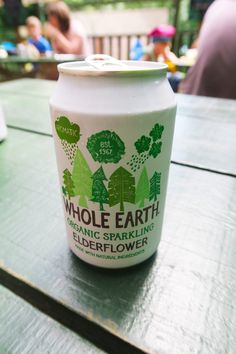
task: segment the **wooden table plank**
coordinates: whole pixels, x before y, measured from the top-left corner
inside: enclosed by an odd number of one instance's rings
[[[11,353],[32,353],[37,354],[48,353],[52,354],[65,353],[69,354],[82,353],[94,354],[105,353],[84,339],[39,311],[16,295],[0,285],[0,354]]]
[[[43,80],[38,79],[34,79],[24,78],[26,79],[22,79],[7,81],[0,84],[0,95],[1,97],[2,93],[15,94],[22,94],[26,96],[29,96],[44,97],[47,99],[50,97],[56,84],[55,81]]]
[[[146,352],[155,353],[233,353],[236,343],[236,306],[235,302],[236,282],[236,211],[235,178],[184,167],[172,165],[171,170],[163,237],[159,249],[158,255],[141,265],[130,269],[119,271],[107,271],[88,266],[73,255],[67,248],[61,202],[59,197],[52,142],[50,137],[10,130],[10,137],[0,148],[0,164],[1,168],[0,187],[1,226],[0,233],[1,240],[0,257],[3,271],[19,281],[23,281],[37,290],[72,310],[79,320],[85,318],[116,336]],[[102,339],[106,346],[106,335]]]
[[[12,64],[24,64],[28,63],[37,64],[48,64],[52,63],[53,64],[57,64],[65,62],[79,61],[84,60],[84,56],[79,55],[67,54],[56,54],[52,56],[38,57],[29,57],[25,56],[25,57],[17,55],[9,56],[5,58],[0,58],[0,65],[5,64],[9,65]]]
[[[172,160],[179,162],[220,171],[227,173],[231,173],[236,175],[236,141],[235,137],[236,125],[236,100],[222,99],[178,94],[177,99],[178,103],[177,118],[173,148]]]
[[[24,92],[20,93],[16,93],[0,92],[0,99],[1,105],[3,109],[4,115],[8,126],[37,132],[48,135],[51,135],[51,125],[49,117],[49,104],[47,99],[43,97],[31,96],[27,96]],[[8,99],[10,94],[10,100]]]
[[[178,105],[175,134],[172,156],[172,160],[179,163],[196,166],[225,173],[236,175],[236,141],[235,137],[236,125],[236,100],[230,100],[177,94]],[[0,84],[0,101],[3,106],[8,125],[40,132],[47,134],[51,134],[51,129],[48,102],[49,97],[54,88],[56,83],[47,80],[25,79]]]

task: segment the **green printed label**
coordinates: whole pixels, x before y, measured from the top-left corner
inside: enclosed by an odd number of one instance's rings
[[[87,148],[91,154],[94,160],[103,163],[118,163],[121,159],[125,152],[125,146],[123,142],[117,134],[108,130],[102,131],[90,136],[87,143]]]
[[[140,257],[146,258],[155,251],[160,238],[171,147],[174,126],[175,108],[165,111],[142,116],[127,117],[127,122],[114,119],[111,124],[112,129],[104,129],[107,121],[93,117],[90,121],[87,117],[72,115],[60,115],[55,117],[55,129],[57,140],[61,170],[60,178],[70,242],[72,249],[83,258],[106,260],[110,262],[121,262],[125,259]]]

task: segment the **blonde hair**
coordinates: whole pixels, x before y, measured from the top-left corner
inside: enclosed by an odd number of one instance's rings
[[[41,23],[39,19],[35,16],[31,16],[27,17],[26,21],[26,25],[28,26],[32,26],[41,28]]]
[[[69,30],[70,26],[71,17],[70,14],[70,10],[68,6],[62,1],[58,1],[56,2],[50,3],[47,8],[47,15],[50,16],[55,16],[57,19],[58,20],[60,29],[62,33],[66,33]]]

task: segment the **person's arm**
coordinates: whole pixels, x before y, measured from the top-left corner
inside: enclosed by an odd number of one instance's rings
[[[140,59],[143,61],[151,61],[151,56],[148,54],[144,54],[142,58]]]
[[[77,34],[73,34],[71,38],[71,39],[66,38],[59,30],[49,24],[48,23],[46,30],[48,35],[51,40],[53,48],[56,51],[67,54],[77,54],[82,53],[83,49],[82,37]]]
[[[164,52],[163,53],[164,61],[168,61],[173,63],[177,63],[179,59],[178,58],[173,52],[171,52],[169,47],[166,47]]]

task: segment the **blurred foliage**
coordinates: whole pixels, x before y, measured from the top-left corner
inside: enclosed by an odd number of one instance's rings
[[[169,7],[173,6],[173,1],[175,0],[159,0],[155,1],[145,0],[140,1],[138,0],[122,0],[124,1],[118,0],[66,0],[64,1],[73,9],[80,9],[93,8],[91,9],[97,8],[95,9],[103,8],[108,6],[110,8],[135,8],[156,7]]]
[[[158,0],[154,1],[146,0],[138,1],[140,0],[122,0],[124,1],[116,0],[64,0],[72,10],[97,10],[126,9],[149,8],[159,8],[164,7],[169,9],[169,23],[173,23],[176,11],[176,0]],[[194,19],[189,21],[190,5],[190,0],[180,0],[180,8],[178,25],[179,29],[184,30],[196,29],[198,26],[198,21]]]
[[[175,6],[176,0],[158,0],[154,1],[146,0],[138,1],[140,0],[122,0],[124,1],[116,0],[64,0],[72,10],[105,10],[126,9],[155,8],[159,8],[164,7],[169,9],[170,16],[169,17],[169,23],[173,23],[175,12]],[[189,0],[180,0],[185,2],[189,2]]]
[[[169,9],[169,23],[174,23],[174,19],[175,17],[177,0],[158,0],[154,1],[146,0],[138,1],[140,0],[122,0],[124,1],[116,0],[65,0],[72,11],[80,11],[105,10],[126,9],[149,8],[159,8],[164,7]],[[22,6],[18,7],[17,11],[8,10],[5,6],[0,7],[0,41],[7,39],[12,40],[16,35],[15,29],[19,25],[24,25],[27,17],[31,15],[38,16],[43,21],[45,20],[46,4],[42,2],[30,5],[26,7]],[[193,19],[189,20],[190,8],[190,0],[180,0],[180,6],[178,26],[178,30],[194,30],[199,26],[199,21]],[[16,0],[19,4],[21,0]]]
[[[0,7],[0,21],[3,26],[10,27],[14,28],[20,25],[24,25],[27,17],[32,15],[37,16],[39,16],[39,7],[37,4],[33,4],[26,7],[20,4],[14,8],[5,6]]]

